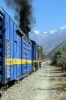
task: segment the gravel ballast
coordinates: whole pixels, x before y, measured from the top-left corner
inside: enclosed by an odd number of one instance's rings
[[[50,100],[49,95],[50,87],[50,83],[49,79],[51,78],[47,77],[51,75],[49,75],[50,73],[49,72],[50,68],[48,64],[46,63],[42,63],[42,67],[38,70],[27,77],[26,77],[22,80],[17,83],[8,89],[7,88],[7,92],[6,90],[0,99],[1,100]]]

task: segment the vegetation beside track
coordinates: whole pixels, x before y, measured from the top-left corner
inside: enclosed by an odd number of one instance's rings
[[[52,65],[55,65],[63,68],[61,69],[64,71],[66,71],[66,45],[64,45],[52,51],[51,53]]]

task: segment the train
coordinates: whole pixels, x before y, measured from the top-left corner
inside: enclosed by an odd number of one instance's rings
[[[38,63],[38,53],[39,55],[38,47],[39,47],[36,42],[32,40],[24,34],[22,30],[20,30],[20,29],[17,25],[5,11],[1,6],[0,9],[0,84],[3,84],[4,85],[12,81],[20,80],[21,79],[30,73],[30,72],[35,71],[41,66],[40,63],[39,61]]]

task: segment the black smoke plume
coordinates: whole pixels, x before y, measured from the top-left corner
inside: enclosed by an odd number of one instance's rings
[[[16,11],[15,14],[15,19],[19,21],[19,26],[24,33],[28,36],[29,31],[30,32],[33,25],[34,23],[35,25],[35,19],[32,15],[32,0],[5,0],[7,5],[8,6],[15,10]]]

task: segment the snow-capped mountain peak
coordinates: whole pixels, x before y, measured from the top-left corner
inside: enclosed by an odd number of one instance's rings
[[[66,30],[66,24],[65,26],[60,28],[61,32],[62,31]]]
[[[37,34],[40,34],[40,31],[35,31],[37,30],[33,31]]]
[[[51,50],[52,50],[57,46],[63,42],[65,39],[66,41],[66,24],[63,28],[62,26],[59,30],[51,30],[50,32],[46,32],[37,30],[38,31],[31,31],[33,32],[29,34],[29,37],[33,40],[37,42],[37,44],[38,44],[44,47],[48,54]]]
[[[57,30],[52,30],[48,33],[50,34],[54,34],[56,31]]]

